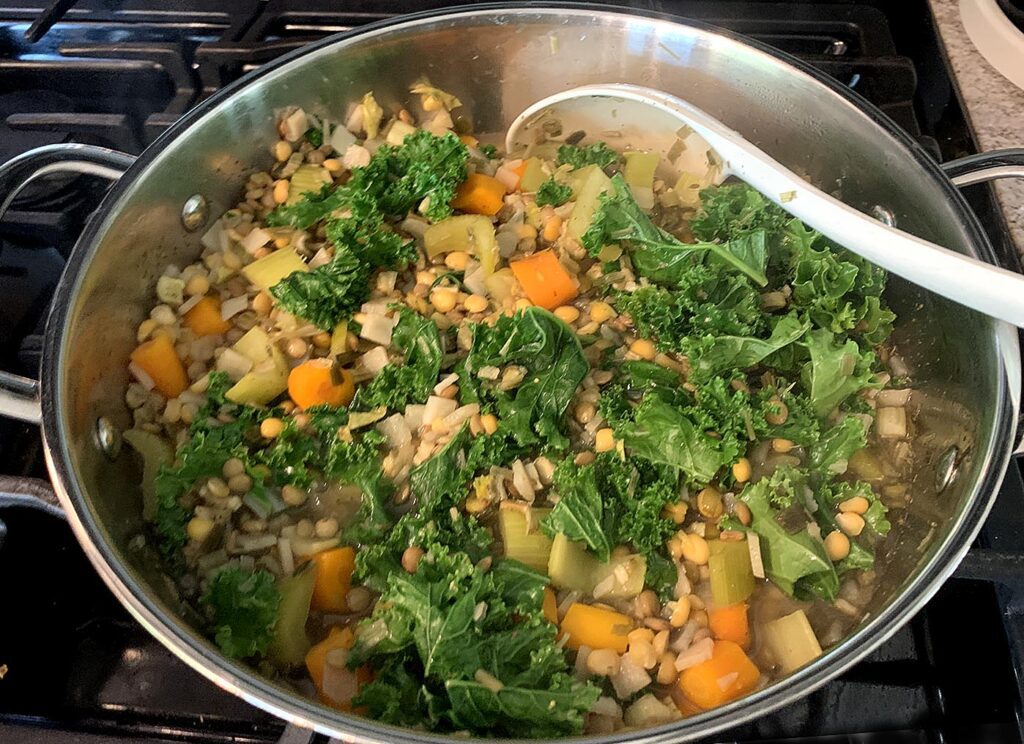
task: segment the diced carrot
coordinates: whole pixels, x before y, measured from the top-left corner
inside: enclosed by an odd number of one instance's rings
[[[623,614],[610,610],[580,603],[575,603],[571,605],[561,623],[561,630],[567,637],[567,647],[576,650],[583,646],[593,648],[612,649],[621,654],[626,651],[628,643],[627,635],[633,628],[633,622],[631,618]]]
[[[346,651],[352,648],[355,642],[355,634],[349,627],[341,628],[336,626],[331,628],[327,638],[312,647],[304,658],[308,672],[318,691],[321,702],[341,710],[351,710],[351,696],[347,699],[332,698],[324,688],[325,673],[329,654],[338,649]],[[353,694],[361,684],[368,682],[373,677],[370,668],[364,665],[351,672],[346,669],[335,668],[332,673],[352,675],[351,690]]]
[[[205,296],[186,312],[183,318],[184,323],[198,336],[221,335],[226,333],[231,327],[230,323],[221,318],[221,303],[218,297],[210,296]]]
[[[490,176],[475,173],[469,175],[465,181],[458,187],[456,195],[450,204],[454,208],[468,213],[493,216],[501,209],[506,191],[505,185],[497,179]]]
[[[558,625],[557,604],[556,597],[554,591],[549,587],[545,587],[544,591],[543,606],[542,604],[543,613],[546,619],[553,624]]]
[[[743,647],[747,647],[750,641],[748,614],[748,605],[744,602],[734,604],[716,608],[709,611],[708,615],[710,631],[715,639],[731,641]]]
[[[530,301],[534,304],[550,310],[568,303],[578,295],[578,288],[572,277],[559,261],[553,251],[546,249],[521,260],[510,262],[510,267]]]
[[[759,680],[760,672],[738,644],[727,640],[716,640],[714,646],[712,658],[682,671],[678,683],[681,690],[688,700],[705,710],[719,706],[744,695],[753,690]]]
[[[189,382],[186,371],[169,336],[165,334],[157,334],[152,339],[139,345],[130,355],[131,361],[153,380],[156,390],[169,399],[178,397],[188,386]]]
[[[352,547],[339,547],[314,554],[311,559],[316,566],[316,577],[312,599],[312,607],[321,611],[343,613],[347,612],[347,594],[350,588],[356,553]]]
[[[288,392],[295,404],[303,408],[324,404],[335,406],[343,406],[348,404],[354,396],[354,382],[351,373],[337,366],[333,360],[325,358],[309,360],[292,369],[288,377]]]

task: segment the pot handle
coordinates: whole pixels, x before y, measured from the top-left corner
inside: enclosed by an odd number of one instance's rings
[[[117,180],[134,161],[135,156],[102,147],[73,143],[46,146],[27,151],[0,165],[0,220],[22,188],[37,179],[53,173],[76,173],[96,176],[113,181]],[[0,370],[0,415],[34,423],[41,422],[41,407],[38,381]]]
[[[1024,178],[1024,148],[1009,148],[966,156],[940,165],[955,186],[962,187],[994,180],[1013,177]]]

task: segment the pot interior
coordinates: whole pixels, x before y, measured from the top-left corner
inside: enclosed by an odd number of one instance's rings
[[[865,211],[878,204],[893,212],[900,228],[974,257],[985,248],[975,222],[937,174],[887,123],[815,79],[760,50],[702,28],[604,10],[519,8],[473,10],[411,20],[325,43],[265,69],[199,107],[152,146],[106,200],[104,210],[73,254],[60,304],[52,316],[47,353],[47,440],[58,449],[54,473],[81,520],[79,535],[89,543],[92,559],[115,566],[105,577],[164,641],[223,684],[276,711],[316,722],[322,728],[392,741],[401,736],[334,714],[269,683],[250,679],[243,667],[222,659],[178,614],[172,588],[146,551],[131,547],[141,528],[140,474],[127,454],[111,461],[96,450],[93,433],[97,418],[104,415],[123,428],[132,423],[124,402],[127,356],[135,344],[135,329],[153,303],[152,285],[169,262],[183,265],[199,254],[202,231],[187,233],[180,219],[182,204],[195,193],[209,200],[212,219],[236,202],[248,173],[270,163],[276,110],[294,104],[341,121],[349,104],[371,89],[385,108],[406,103],[408,85],[423,76],[462,99],[461,119],[476,132],[500,132],[527,105],[559,90],[589,83],[624,82],[650,86],[686,98],[735,129],[783,163]],[[902,514],[901,539],[891,541],[882,562],[899,568],[885,574],[868,622],[901,596],[903,615],[911,605],[907,593],[921,594],[979,523],[994,484],[989,470],[1001,475],[1012,413],[1006,387],[1007,358],[1016,369],[1016,340],[995,322],[893,278],[886,293],[898,317],[897,346],[911,371],[925,456]],[[940,457],[957,447],[958,476],[939,493],[935,476]],[[852,640],[813,664],[805,679],[854,649]],[[706,715],[681,723],[687,731],[710,733]],[[879,627],[863,628],[859,647],[882,639]],[[735,706],[708,715],[727,723]],[[781,703],[777,688],[758,695]]]

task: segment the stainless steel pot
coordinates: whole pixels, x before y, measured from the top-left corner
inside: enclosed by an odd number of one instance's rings
[[[281,718],[351,740],[371,742],[442,741],[445,737],[398,729],[328,710],[224,657],[187,622],[155,560],[131,541],[142,527],[138,475],[129,457],[118,455],[118,430],[131,422],[123,401],[128,380],[124,363],[135,341],[134,330],[152,302],[152,285],[167,264],[187,262],[198,253],[200,228],[235,202],[248,172],[268,164],[277,108],[295,104],[339,119],[349,101],[372,89],[385,104],[405,100],[407,84],[424,74],[465,101],[462,113],[481,131],[499,131],[527,104],[566,87],[610,81],[647,85],[684,96],[764,148],[773,157],[843,195],[847,203],[894,217],[901,227],[960,252],[991,260],[993,254],[977,221],[947,176],[904,132],[858,96],[791,58],[728,33],[656,14],[625,13],[608,7],[519,5],[514,7],[487,6],[407,17],[327,39],[250,74],[184,116],[135,162],[117,153],[78,146],[38,150],[0,168],[0,195],[41,172],[70,169],[118,178],[73,251],[50,313],[40,382],[3,375],[0,411],[42,423],[48,467],[73,529],[102,578],[138,620],[184,661],[221,686]],[[868,654],[920,608],[955,567],[980,527],[1004,473],[1017,420],[1020,368],[1017,335],[1010,328],[893,279],[889,296],[901,319],[900,345],[931,408],[922,412],[925,421],[956,421],[956,428],[931,427],[944,452],[915,482],[907,536],[892,552],[905,568],[880,586],[878,605],[852,634],[816,661],[784,680],[732,704],[656,729],[591,738],[595,742],[674,742],[723,729],[798,699]],[[1021,155],[1010,153],[993,175],[1020,175]],[[965,179],[986,164],[962,166]]]

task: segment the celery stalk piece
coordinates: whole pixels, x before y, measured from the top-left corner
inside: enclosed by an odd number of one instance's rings
[[[529,531],[525,512],[509,509],[499,510],[499,524],[506,557],[517,560],[540,572],[547,572],[552,545],[552,541],[539,528],[539,523],[550,513],[550,509],[535,509],[531,510],[534,523],[533,531]]]
[[[166,464],[170,464],[174,456],[173,450],[168,442],[160,436],[144,430],[132,428],[124,431],[123,438],[141,457],[143,462],[143,471],[141,484],[143,500],[143,518],[148,521],[152,521],[156,518],[157,506],[155,487],[155,479],[161,467]]]
[[[490,276],[495,270],[498,257],[498,248],[494,228],[489,218],[481,215],[462,215],[448,218],[429,227],[424,234],[423,239],[428,256],[432,258],[444,253],[455,251],[466,251],[475,256],[483,268],[486,276]]]
[[[596,557],[588,553],[584,544],[571,541],[560,533],[553,538],[547,570],[548,574],[555,588],[579,591],[589,595],[593,590],[594,584],[593,579],[596,569],[600,564]]]
[[[650,152],[633,151],[624,153],[625,163],[623,171],[624,180],[632,188],[652,189],[656,170],[659,163],[659,154]]]
[[[234,344],[233,349],[253,361],[253,369],[242,377],[225,395],[232,402],[254,405],[265,405],[280,395],[286,389],[289,370],[288,362],[280,350],[259,326],[255,326]]]
[[[520,190],[524,192],[536,192],[549,175],[544,168],[544,162],[539,158],[535,157],[531,157],[526,160],[526,165],[523,176],[520,181]]]
[[[790,614],[764,624],[760,634],[763,641],[784,673],[790,673],[822,654],[821,646],[803,610],[798,610]]]
[[[596,165],[591,165],[575,171],[573,175],[574,191],[576,202],[568,222],[567,228],[571,236],[580,239],[589,227],[600,204],[599,196],[610,187],[610,180],[600,167]]]
[[[298,202],[308,193],[319,193],[324,185],[330,184],[334,181],[326,168],[320,165],[305,164],[298,167],[290,179],[287,204],[292,205]]]
[[[724,606],[745,601],[753,592],[755,584],[751,566],[748,546],[746,541],[733,541],[709,540],[710,555],[708,564],[713,599],[717,605]]]
[[[255,285],[266,291],[294,272],[306,272],[310,269],[293,248],[284,248],[272,252],[268,255],[242,268],[242,274]]]
[[[274,636],[268,649],[268,658],[274,663],[283,667],[296,666],[302,663],[310,645],[305,627],[308,617],[316,575],[311,562],[294,575],[281,578],[276,584],[281,597],[274,629]]]

